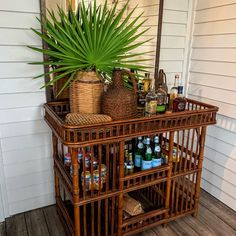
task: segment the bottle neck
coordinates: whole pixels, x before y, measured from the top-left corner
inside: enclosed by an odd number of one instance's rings
[[[178,86],[178,97],[183,97],[183,86]]]

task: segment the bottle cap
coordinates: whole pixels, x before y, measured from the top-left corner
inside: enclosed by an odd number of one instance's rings
[[[183,94],[183,86],[178,86],[178,94]]]
[[[176,79],[179,79],[179,75],[177,73],[175,76]]]
[[[141,135],[139,138],[138,136],[138,140],[142,140],[142,139]]]
[[[149,145],[150,143],[150,138],[147,138],[146,140],[146,144]]]

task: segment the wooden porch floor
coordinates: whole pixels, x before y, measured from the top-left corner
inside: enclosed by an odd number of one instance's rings
[[[189,216],[177,220],[168,224],[167,229],[160,226],[151,229],[138,235],[140,236],[180,236],[185,235],[194,236],[198,235],[205,236],[217,235],[226,236],[236,236],[236,212],[226,206],[213,197],[202,190],[200,199],[199,214],[197,218]],[[65,236],[65,232],[56,211],[56,206],[50,206],[45,208],[32,211],[16,215],[7,219],[4,223],[0,224],[0,236]]]

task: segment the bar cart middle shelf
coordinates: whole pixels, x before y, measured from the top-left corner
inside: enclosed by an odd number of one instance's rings
[[[69,126],[64,121],[65,117],[69,112],[69,105],[68,101],[60,102],[52,102],[45,104],[45,119],[52,130],[55,183],[55,193],[57,208],[69,234],[77,236],[104,235],[133,235],[159,224],[163,224],[188,214],[196,215],[198,208],[200,185],[206,130],[207,126],[215,124],[218,108],[207,104],[187,99],[186,111],[182,112],[110,122],[96,125],[76,126]],[[124,169],[124,149],[127,142],[140,136],[156,136],[160,136],[160,146],[169,148],[165,150],[169,161],[164,165],[125,176]],[[123,212],[124,197],[127,193],[134,198],[143,203],[144,212],[136,216],[125,218]],[[86,183],[86,178],[81,179],[81,175],[86,177],[86,150],[89,146],[91,153],[91,181]],[[65,146],[72,157],[72,167],[71,172],[63,163]],[[177,159],[173,160],[173,148],[178,150]],[[93,165],[96,156],[98,169],[94,172]],[[78,162],[78,152],[81,152],[82,160]]]

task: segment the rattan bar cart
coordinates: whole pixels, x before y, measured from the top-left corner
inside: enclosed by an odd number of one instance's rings
[[[76,126],[68,126],[64,121],[65,116],[69,111],[69,102],[50,102],[45,105],[45,120],[52,129],[55,182],[55,193],[57,208],[69,234],[79,236],[102,235],[132,235],[159,224],[163,224],[188,214],[196,215],[198,208],[200,185],[205,139],[207,126],[216,123],[216,115],[218,108],[207,104],[188,99],[186,111],[182,112],[110,122],[98,125]],[[124,176],[124,150],[126,142],[139,136],[153,136],[159,134],[161,146],[168,146],[168,163],[162,166]],[[106,173],[104,183],[100,181],[95,188],[94,180],[91,176],[91,186],[88,190],[85,178],[81,179],[81,173],[86,170],[86,161],[84,160],[86,147],[91,147],[92,156],[91,164],[96,155],[98,161],[99,178],[102,178],[102,164],[106,165]],[[123,198],[126,193],[137,198],[146,205],[144,213],[125,219],[123,212]],[[63,160],[65,145],[72,156],[72,174],[64,167]],[[172,159],[173,147],[178,149],[178,161]],[[79,165],[78,158],[78,148],[83,154],[83,159]],[[90,171],[93,175],[93,163]]]

